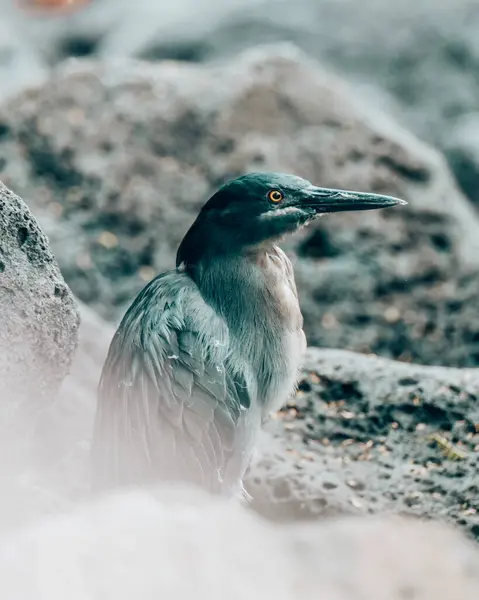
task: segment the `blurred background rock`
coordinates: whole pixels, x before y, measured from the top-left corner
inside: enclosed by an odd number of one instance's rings
[[[149,60],[172,59],[201,62],[230,55],[251,46],[278,41],[292,41],[309,54],[353,81],[358,95],[370,94],[422,138],[454,154],[451,160],[460,183],[473,200],[477,193],[476,181],[471,176],[478,168],[467,167],[471,135],[464,131],[464,117],[478,120],[479,6],[475,0],[407,0],[393,4],[379,0],[233,0],[226,3],[216,0],[178,0],[173,3],[160,0],[92,0],[85,2],[74,0],[66,16],[56,16],[55,6],[67,5],[66,1],[54,3],[29,0],[2,0],[2,25],[6,30],[2,38],[2,94],[22,83],[30,83],[32,78],[69,56],[93,56],[103,59],[114,57],[137,57]],[[51,10],[20,12],[22,1],[24,6],[51,5]]]

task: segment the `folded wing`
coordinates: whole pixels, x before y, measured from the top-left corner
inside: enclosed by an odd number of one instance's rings
[[[247,436],[245,421],[251,405],[251,398],[241,369],[233,368],[229,361],[229,336],[226,324],[203,300],[195,285],[186,275],[172,272],[157,278],[146,287],[129,309],[112,341],[99,386],[98,403],[92,451],[93,480],[95,488],[163,481],[184,481],[199,485],[213,493],[225,493],[236,485],[244,470],[245,457],[243,451]]]

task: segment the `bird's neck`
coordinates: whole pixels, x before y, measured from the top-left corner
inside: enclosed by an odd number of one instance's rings
[[[197,285],[205,300],[226,320],[229,327],[232,331],[244,327],[245,322],[259,324],[259,321],[269,320],[273,317],[270,295],[264,273],[261,267],[262,259],[273,248],[261,248],[263,249],[244,253],[234,256],[217,256],[213,258],[208,257],[192,265],[187,266],[187,271]]]
[[[301,332],[302,318],[296,296],[294,282],[291,278],[291,266],[285,255],[275,246],[271,245],[238,256],[197,262],[186,269],[196,283],[203,297],[225,321],[229,329],[234,355],[240,357],[245,365],[249,366],[255,378],[258,402],[267,410],[270,403],[281,397],[281,386],[284,378],[293,377],[291,363],[292,358],[288,352],[288,338],[295,337]]]

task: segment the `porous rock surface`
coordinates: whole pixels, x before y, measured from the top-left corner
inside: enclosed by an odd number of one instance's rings
[[[79,319],[77,309],[71,292],[65,283],[45,236],[26,204],[0,182],[0,422],[0,453],[2,457],[0,468],[0,530],[11,527],[23,520],[16,520],[16,515],[36,514],[37,492],[29,485],[30,473],[38,457],[38,450],[43,444],[42,440],[52,434],[44,431],[41,426],[43,414],[54,406],[60,386],[70,367],[77,341]]]
[[[247,487],[255,498],[254,509],[274,519],[308,519],[345,513],[364,514],[392,512],[446,520],[457,524],[479,539],[479,371],[472,369],[450,369],[412,365],[345,351],[309,348],[298,393],[274,419],[268,422],[260,458],[249,474]]]
[[[8,428],[11,423],[10,419],[25,409],[34,413],[45,406],[53,400],[63,379],[69,370],[77,340],[79,317],[71,292],[65,283],[49,246],[48,241],[26,204],[0,182],[0,296],[1,316],[0,339],[0,359],[1,401],[0,411],[2,426]]]
[[[261,598],[280,600],[327,598],[331,600],[394,600],[412,598],[419,600],[475,600],[479,592],[479,551],[455,532],[445,527],[402,519],[346,519],[303,527],[274,526],[234,504],[211,500],[188,489],[127,492],[104,498],[60,517],[47,519],[4,539],[0,545],[0,592],[2,597],[17,600],[34,597],[43,600],[101,598],[107,600],[162,597],[212,599],[228,597],[234,600]]]

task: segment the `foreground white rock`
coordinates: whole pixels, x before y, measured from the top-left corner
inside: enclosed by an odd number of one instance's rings
[[[163,598],[209,600],[221,599],[240,600],[265,599],[390,600],[413,598],[417,600],[476,600],[479,593],[479,555],[477,550],[454,532],[441,526],[400,519],[385,520],[347,519],[318,525],[287,527],[273,526],[237,505],[210,501],[207,497],[185,490],[151,492],[133,491],[103,499],[79,509],[74,513],[44,521],[4,540],[0,545],[0,597],[9,600],[146,600]]]

